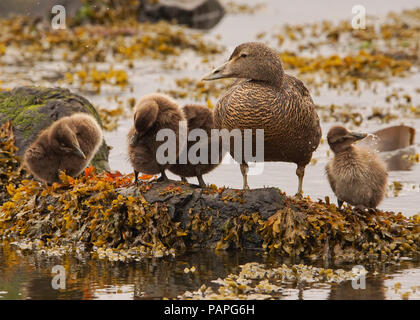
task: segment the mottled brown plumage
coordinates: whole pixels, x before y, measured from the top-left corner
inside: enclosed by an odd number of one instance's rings
[[[135,179],[137,183],[137,177],[139,172],[150,174],[161,174],[161,179],[166,180],[165,170],[172,164],[162,164],[157,161],[156,156],[157,151],[160,145],[166,141],[156,141],[156,136],[159,130],[164,129],[170,129],[175,133],[177,142],[179,138],[179,130],[180,122],[186,125],[181,111],[176,102],[166,95],[156,93],[144,96],[138,102],[135,108],[134,119],[134,125],[128,133],[128,149],[129,159],[134,169]],[[176,149],[176,157],[179,153],[178,143]]]
[[[178,163],[170,167],[169,171],[184,178],[196,176],[202,188],[206,185],[201,175],[208,173],[220,164],[211,164],[211,152],[212,148],[211,129],[214,129],[213,112],[208,107],[197,105],[187,105],[183,107],[184,118],[187,120],[188,132],[195,129],[203,129],[207,137],[207,141],[202,141],[205,145],[202,147],[207,148],[208,153],[204,163],[193,164],[189,161],[185,164]],[[197,138],[198,141],[188,141],[187,148],[183,151],[187,152],[191,150],[191,146],[198,147],[197,143],[201,142],[200,138]],[[220,162],[223,158],[221,141],[218,137],[219,148],[218,161]]]
[[[90,161],[97,151],[102,142],[102,131],[96,120],[91,116],[84,113],[80,113],[70,116],[61,118],[55,122],[48,128],[41,133],[25,152],[24,157],[24,161],[25,165],[35,177],[47,183],[60,182],[59,175],[59,171],[62,170],[67,174],[74,177],[80,174]]]
[[[242,79],[233,85],[218,102],[214,114],[215,126],[219,128],[234,129],[264,129],[264,161],[275,161],[292,162],[297,164],[296,174],[299,178],[298,194],[302,193],[302,184],[305,167],[310,161],[313,153],[319,145],[321,134],[321,130],[318,117],[311,96],[302,82],[294,77],[284,73],[281,61],[277,52],[261,43],[250,42],[242,44],[235,49],[228,62],[216,69],[203,80],[209,80],[232,77]],[[244,188],[247,187],[247,164],[243,163],[240,168],[244,178]]]
[[[386,190],[387,180],[387,173],[385,164],[379,158],[374,150],[359,148],[352,145],[355,141],[362,139],[368,135],[350,132],[343,127],[337,126],[330,129],[327,137],[330,147],[334,153],[334,159],[330,160],[326,166],[326,172],[331,188],[337,197],[339,207],[345,201],[352,205],[364,208],[376,208],[379,203],[383,200]]]

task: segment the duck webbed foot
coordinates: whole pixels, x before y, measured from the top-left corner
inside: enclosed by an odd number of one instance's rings
[[[366,211],[364,210],[368,209],[365,205],[361,204],[359,204],[354,207],[354,208],[359,210],[362,211]]]

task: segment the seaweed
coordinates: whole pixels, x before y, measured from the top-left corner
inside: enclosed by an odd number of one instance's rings
[[[72,178],[62,172],[60,176],[62,183],[45,186],[21,173],[10,137],[5,132],[10,131],[10,122],[2,127],[0,158],[2,182],[0,216],[0,239],[17,242],[23,248],[50,250],[58,250],[63,247],[70,251],[85,249],[95,257],[126,261],[150,256],[159,257],[176,254],[187,248],[203,248],[219,250],[250,248],[266,252],[282,258],[319,260],[320,258],[336,262],[375,261],[394,261],[406,256],[413,257],[418,256],[420,245],[420,219],[418,215],[408,218],[400,213],[386,212],[377,210],[363,211],[349,207],[339,209],[327,199],[314,202],[308,197],[303,199],[291,197],[274,188],[247,190],[234,190],[212,186],[202,189],[180,182],[155,182],[151,176],[144,175],[139,185],[133,185],[133,175],[124,175],[118,172],[98,172],[92,167],[86,168],[83,176]]]

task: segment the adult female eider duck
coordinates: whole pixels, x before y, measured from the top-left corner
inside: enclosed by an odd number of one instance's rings
[[[168,168],[173,164],[169,163],[160,163],[156,157],[158,149],[165,141],[157,141],[157,134],[162,129],[169,129],[175,134],[176,140],[176,151],[175,158],[177,158],[179,153],[179,148],[178,146],[180,130],[179,131],[180,124],[186,126],[185,120],[181,111],[177,103],[168,96],[163,94],[153,93],[140,98],[135,108],[134,119],[134,125],[128,133],[128,151],[129,159],[134,169],[135,183],[138,181],[138,173],[141,172],[147,174],[162,174],[158,181],[166,181],[167,177],[164,170]]]
[[[212,147],[211,131],[214,127],[213,112],[208,107],[197,105],[185,105],[182,110],[187,123],[189,133],[195,129],[199,129],[204,130],[207,140],[203,142],[200,140],[196,142],[194,141],[188,141],[187,147],[185,152],[189,152],[194,145],[194,148],[203,147],[199,152],[207,150],[207,155],[202,163],[192,164],[188,156],[186,165],[179,163],[172,165],[169,169],[169,171],[182,177],[184,181],[186,181],[185,177],[191,177],[196,176],[198,180],[200,187],[204,187],[205,185],[202,175],[211,171],[219,165],[223,157],[221,144],[219,144],[217,158],[217,163],[212,163],[211,153]],[[200,155],[198,160],[202,160],[201,153]],[[201,145],[200,143],[205,143],[205,145]]]
[[[285,73],[278,52],[261,43],[249,42],[237,46],[228,61],[203,78],[203,80],[211,80],[223,78],[239,78],[218,102],[214,112],[215,126],[220,129],[225,128],[229,130],[237,129],[264,129],[264,161],[273,161],[292,162],[297,164],[296,173],[299,179],[298,186],[298,195],[302,195],[302,187],[305,168],[319,144],[321,136],[321,128],[314,104],[308,90],[301,81]],[[247,178],[248,164],[242,160],[241,167],[244,188],[248,188]]]
[[[24,155],[24,164],[36,178],[47,183],[60,182],[59,175],[60,170],[65,171],[66,174],[74,177],[80,174],[96,153],[102,142],[102,131],[97,121],[91,116],[85,113],[80,113],[61,118],[53,123],[50,127],[43,131],[33,143],[29,146]]]
[[[355,141],[365,138],[368,134],[353,133],[340,126],[335,126],[329,130],[327,137],[330,147],[334,153],[334,158],[327,163],[326,170],[328,180],[333,191],[337,197],[339,207],[345,202],[360,208],[376,208],[383,199],[385,194],[388,176],[385,164],[379,158],[374,150],[359,148],[352,145]]]

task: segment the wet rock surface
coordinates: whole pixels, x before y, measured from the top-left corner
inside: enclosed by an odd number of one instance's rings
[[[218,0],[162,0],[157,2],[146,0],[140,0],[139,17],[140,21],[147,21],[156,22],[160,20],[175,21],[179,24],[186,25],[193,28],[202,29],[209,29],[215,26],[222,18],[225,12],[223,7]]]
[[[224,238],[226,230],[236,224],[242,215],[251,215],[257,212],[262,219],[267,219],[285,206],[285,195],[279,190],[275,188],[259,189],[243,191],[244,190],[222,189],[218,192],[199,188],[195,188],[187,184],[181,184],[178,188],[182,189],[182,193],[168,194],[161,191],[169,188],[173,188],[175,182],[167,182],[169,183],[156,184],[154,188],[144,194],[145,199],[150,203],[164,203],[172,220],[176,222],[181,222],[181,226],[185,228],[196,227],[198,232],[188,242],[188,247],[197,248],[202,248],[206,247],[227,249],[228,247],[252,249],[260,249],[263,242],[262,238],[256,234],[250,233],[237,242],[225,243],[219,241]],[[201,225],[193,226],[195,221],[200,221]]]
[[[416,156],[417,152],[414,143],[416,130],[412,127],[401,125],[384,128],[375,132],[370,136],[361,141],[359,145],[377,150],[380,154],[380,157],[386,162],[388,171],[401,170],[409,170],[416,162]]]
[[[14,133],[14,142],[18,149],[16,154],[22,158],[25,151],[37,137],[40,132],[49,126],[55,121],[63,117],[76,113],[81,112],[90,114],[94,116],[100,125],[103,125],[96,110],[88,100],[81,96],[73,93],[67,89],[57,88],[29,87],[19,87],[9,91],[0,92],[0,125],[10,120],[12,124]],[[108,159],[109,152],[108,147],[104,141],[91,163],[97,168],[105,170],[109,170]]]

